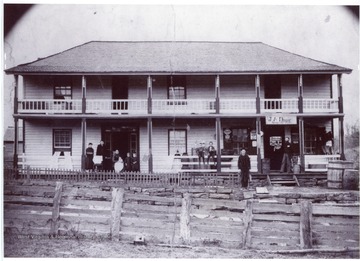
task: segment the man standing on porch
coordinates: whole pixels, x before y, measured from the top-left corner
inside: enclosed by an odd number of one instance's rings
[[[242,149],[238,160],[238,167],[241,171],[241,181],[242,187],[247,188],[248,188],[249,175],[249,171],[251,167],[250,161],[250,157],[247,154],[245,149]]]
[[[291,144],[288,137],[285,138],[284,148],[284,152],[283,156],[282,161],[280,172],[281,173],[283,173],[286,167],[287,174],[288,173],[290,173],[291,167],[290,157],[291,151]]]

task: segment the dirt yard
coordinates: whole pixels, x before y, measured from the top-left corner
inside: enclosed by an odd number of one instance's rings
[[[216,247],[193,247],[189,248],[164,246],[149,245],[145,246],[141,245],[134,245],[130,243],[116,242],[105,239],[58,239],[6,237],[4,241],[5,246],[4,251],[5,257],[46,257],[95,258],[188,258],[244,258],[267,259],[298,258],[302,259],[325,258],[358,258],[360,254],[355,252],[339,253],[322,253],[300,254],[280,254],[257,250],[246,250],[228,249]]]

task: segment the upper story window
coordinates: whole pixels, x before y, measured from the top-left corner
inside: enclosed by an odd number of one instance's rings
[[[53,152],[58,151],[62,152],[69,151],[71,152],[72,144],[72,133],[71,129],[54,129],[53,132]]]
[[[167,80],[168,86],[168,99],[186,99],[186,78],[185,76],[177,75],[175,76],[168,76]]]
[[[72,99],[72,84],[71,77],[55,77],[54,80],[54,99],[57,99],[68,100]]]

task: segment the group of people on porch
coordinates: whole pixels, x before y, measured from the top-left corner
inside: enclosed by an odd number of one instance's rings
[[[127,152],[126,156],[123,160],[121,156],[118,149],[112,152],[112,155],[108,155],[108,150],[105,146],[104,141],[100,141],[100,143],[97,147],[96,154],[94,153],[93,144],[89,143],[87,148],[86,148],[85,169],[91,171],[96,169],[119,172],[125,172],[123,171],[129,172],[133,171],[135,172],[139,171],[139,162],[136,153]],[[95,155],[101,158],[101,161],[94,163],[94,155]]]

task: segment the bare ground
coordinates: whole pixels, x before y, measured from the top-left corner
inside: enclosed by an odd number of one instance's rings
[[[150,245],[136,245],[129,243],[111,241],[107,239],[96,239],[92,240],[88,239],[67,239],[23,238],[5,237],[4,244],[4,253],[5,257],[51,257],[90,258],[183,258],[244,258],[267,259],[298,258],[303,259],[326,258],[359,258],[359,253],[350,251],[346,253],[314,253],[282,254],[259,250],[251,250],[229,249],[214,247],[185,247]]]

